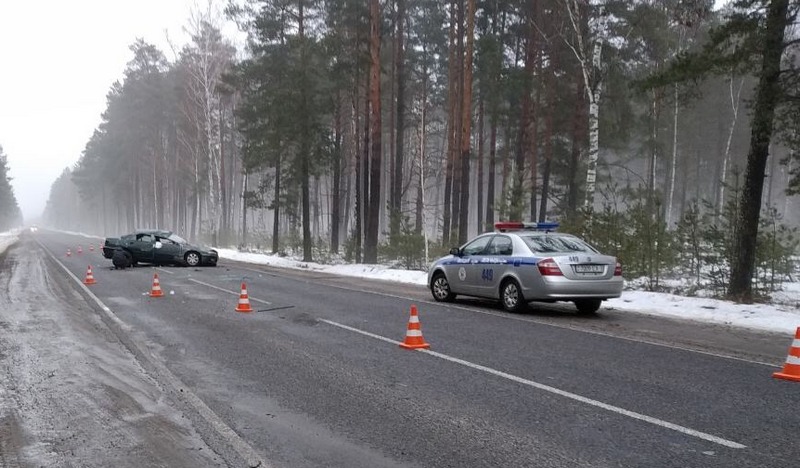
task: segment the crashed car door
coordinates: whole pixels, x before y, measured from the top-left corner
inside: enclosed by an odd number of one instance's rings
[[[167,238],[157,237],[156,240],[154,254],[154,259],[155,263],[164,264],[176,263],[176,259],[180,258],[181,248],[179,245]]]
[[[150,234],[139,234],[136,238],[130,245],[130,250],[134,258],[134,261],[146,263],[153,263],[153,256],[155,237]]]

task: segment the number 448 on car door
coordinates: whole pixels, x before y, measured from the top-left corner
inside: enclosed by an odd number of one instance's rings
[[[481,279],[484,281],[491,282],[493,281],[494,274],[494,270],[490,268],[484,268],[482,271],[481,275]]]

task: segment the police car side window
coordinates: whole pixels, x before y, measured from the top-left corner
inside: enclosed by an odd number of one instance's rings
[[[470,243],[465,246],[462,253],[466,256],[483,254],[486,249],[487,245],[492,238],[492,236],[487,236],[476,239]]]
[[[506,236],[495,236],[489,249],[488,253],[492,255],[511,255],[513,251],[511,239]]]

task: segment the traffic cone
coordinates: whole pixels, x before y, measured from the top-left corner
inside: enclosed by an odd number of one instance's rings
[[[71,257],[71,251],[68,247],[66,254],[67,257]]]
[[[93,276],[91,265],[89,265],[87,269],[86,275],[84,280],[84,284],[91,285],[89,284],[94,284],[97,282],[96,281]]]
[[[241,287],[241,291],[237,306],[235,311],[240,312],[252,312],[253,310],[251,307],[246,287],[246,283],[242,282]]]
[[[150,297],[160,297],[164,296],[164,294],[160,286],[159,278],[157,273],[154,273],[154,276],[151,290],[150,295]]]
[[[77,249],[77,254],[82,254],[82,247],[79,245]]]
[[[93,252],[94,250],[94,245],[92,244],[90,244],[89,249],[90,252]]]
[[[796,331],[795,337],[789,349],[788,356],[782,371],[773,373],[773,377],[776,378],[793,381],[800,382],[800,327],[798,327]]]
[[[421,329],[416,305],[412,305],[411,307],[409,320],[406,335],[404,341],[399,346],[408,349],[413,349],[428,348],[431,346],[424,340]]]

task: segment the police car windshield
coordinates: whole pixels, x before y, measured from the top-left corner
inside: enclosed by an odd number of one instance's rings
[[[561,236],[554,234],[549,234],[545,235],[536,235],[520,236],[530,249],[535,253],[581,252],[597,253],[597,250],[575,237],[569,236]]]

